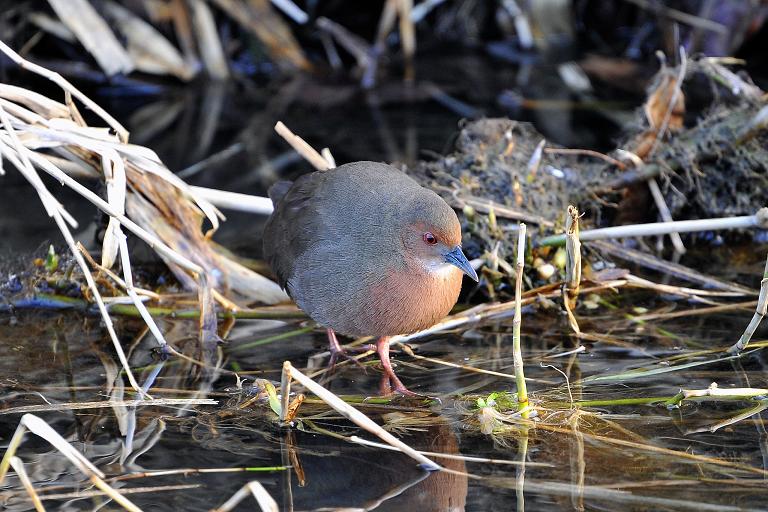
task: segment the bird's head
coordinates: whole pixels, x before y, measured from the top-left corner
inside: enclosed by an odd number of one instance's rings
[[[441,198],[433,192],[426,190],[405,208],[405,219],[402,238],[407,255],[413,259],[424,268],[427,272],[439,274],[452,266],[456,267],[473,280],[478,282],[478,276],[463,252],[461,246],[461,227],[458,219],[452,208]]]

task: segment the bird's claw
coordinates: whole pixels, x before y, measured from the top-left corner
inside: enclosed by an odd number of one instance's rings
[[[380,385],[380,392],[382,397],[392,398],[401,397],[413,398],[421,400],[431,401],[435,401],[442,405],[442,401],[437,397],[414,392],[410,390],[397,378],[392,382],[391,377],[385,374],[382,378]]]
[[[359,360],[349,353],[349,351],[345,349],[336,349],[332,348],[330,351],[330,356],[328,365],[329,373],[333,373],[335,366],[339,359],[343,359],[349,361],[359,368],[366,372],[366,367],[361,364]]]

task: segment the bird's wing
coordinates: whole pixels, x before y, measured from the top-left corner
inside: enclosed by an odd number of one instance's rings
[[[274,207],[282,200],[289,190],[293,185],[293,181],[278,181],[271,186],[268,190],[268,196],[272,200]]]
[[[321,192],[324,179],[322,173],[311,173],[301,177],[294,182],[278,182],[270,188],[269,194],[275,206],[275,210],[265,225],[263,241],[265,258],[275,274],[279,284],[285,288],[294,271],[294,267],[297,257],[304,253],[315,238],[312,233],[323,233],[323,218],[313,205],[315,195]]]

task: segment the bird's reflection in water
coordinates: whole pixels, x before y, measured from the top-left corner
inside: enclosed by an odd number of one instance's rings
[[[315,436],[299,436],[297,449],[303,480],[303,487],[292,470],[290,490],[283,489],[282,510],[331,510],[342,509],[387,511],[456,512],[465,510],[468,482],[464,461],[439,458],[434,459],[444,467],[446,471],[427,472],[419,468],[414,460],[398,452],[364,448],[346,443],[333,447],[339,451],[329,452],[329,439]],[[417,449],[448,454],[460,454],[458,440],[451,426],[443,418],[435,418],[435,424],[423,430],[413,432],[403,438],[406,443]]]

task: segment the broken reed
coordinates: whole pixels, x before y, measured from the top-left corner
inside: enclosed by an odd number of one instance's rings
[[[565,231],[566,245],[566,271],[565,288],[569,309],[574,309],[576,305],[576,300],[580,291],[581,271],[581,257],[579,231],[579,209],[570,204],[567,210]]]

